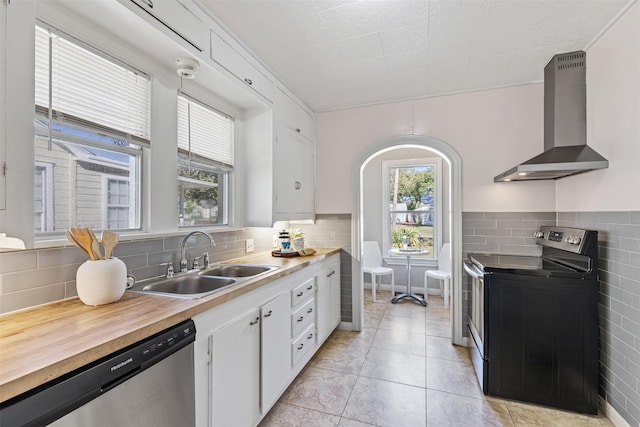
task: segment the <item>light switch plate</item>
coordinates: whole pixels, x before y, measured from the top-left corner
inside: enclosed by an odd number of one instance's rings
[[[254,250],[254,239],[246,239],[245,242],[245,252],[248,253],[255,251]]]

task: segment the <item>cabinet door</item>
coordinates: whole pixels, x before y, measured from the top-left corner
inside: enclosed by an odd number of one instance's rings
[[[243,83],[257,92],[266,99],[272,103],[273,97],[273,85],[271,81],[248,61],[218,34],[211,30],[211,48],[210,57],[224,68],[235,76]]]
[[[329,264],[326,269],[323,269],[318,278],[317,295],[317,317],[316,319],[318,331],[317,335],[318,339],[318,343],[322,343],[330,334],[340,322],[340,293],[339,262]]]
[[[199,50],[204,52],[206,45],[206,34],[204,30],[204,25],[201,19],[181,1],[175,0],[162,0],[158,1],[142,0],[130,0],[135,4],[148,13]]]
[[[210,335],[209,343],[212,354],[211,375],[210,379],[211,389],[211,425],[215,427],[238,426],[252,426],[260,415],[260,309],[255,309],[245,314],[229,325]]]
[[[6,73],[7,53],[8,48],[7,43],[7,26],[3,24],[0,28],[0,117],[0,143],[0,210],[4,210],[6,205],[5,182],[6,180],[4,172],[6,153],[6,123],[7,106],[6,79]],[[7,2],[0,3],[0,22],[4,23],[8,22],[7,13]]]
[[[312,144],[283,125],[278,125],[277,132],[275,158],[276,169],[275,174],[276,213],[281,214],[290,213],[294,214],[301,213],[314,213],[314,160]]]
[[[268,411],[289,383],[291,378],[290,325],[289,321],[291,310],[289,292],[285,292],[262,307],[261,311],[262,321],[261,329],[262,333],[261,345],[262,351],[262,392],[261,401],[263,414]]]
[[[279,89],[276,92],[276,102],[275,107],[277,111],[277,119],[285,124],[295,132],[309,140],[314,140],[314,135],[313,116],[304,109],[295,101],[289,97],[286,93]]]
[[[330,311],[331,315],[331,330],[338,326],[341,320],[341,291],[340,268],[340,263],[337,262],[330,265],[327,273],[330,275],[331,285]]]

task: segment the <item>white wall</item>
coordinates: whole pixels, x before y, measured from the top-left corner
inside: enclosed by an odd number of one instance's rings
[[[494,176],[543,151],[543,89],[541,84],[516,87],[424,99],[321,113],[317,115],[317,162],[316,213],[350,213],[352,208],[351,174],[354,160],[368,146],[392,136],[412,134],[412,125],[416,134],[435,137],[449,144],[459,153],[463,160],[462,181],[462,211],[556,211],[554,181],[505,183],[496,184],[492,181]]]
[[[635,3],[619,21],[598,40],[587,52],[587,139],[589,145],[609,160],[609,168],[558,180],[558,211],[623,211],[640,209],[640,3]]]

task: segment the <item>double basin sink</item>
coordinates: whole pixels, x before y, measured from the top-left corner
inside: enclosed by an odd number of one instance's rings
[[[173,278],[152,279],[132,286],[131,291],[143,293],[165,295],[176,297],[193,299],[200,298],[213,294],[239,282],[247,280],[274,270],[280,267],[264,265],[240,264],[222,264],[209,267],[202,270],[176,274]]]

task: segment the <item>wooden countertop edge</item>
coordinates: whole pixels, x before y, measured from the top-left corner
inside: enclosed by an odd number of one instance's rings
[[[184,299],[136,293],[127,291],[120,301],[112,304],[93,307],[85,306],[76,297],[32,308],[0,315],[0,403],[5,401],[137,342],[165,329],[280,278],[287,276],[340,252],[340,248],[318,248],[315,256],[286,258],[272,257],[269,251],[225,261],[225,263],[257,263],[275,265],[282,267],[258,278],[247,280],[206,298],[198,299]],[[70,340],[69,336],[80,335],[80,340]],[[136,319],[127,319],[134,314]]]

